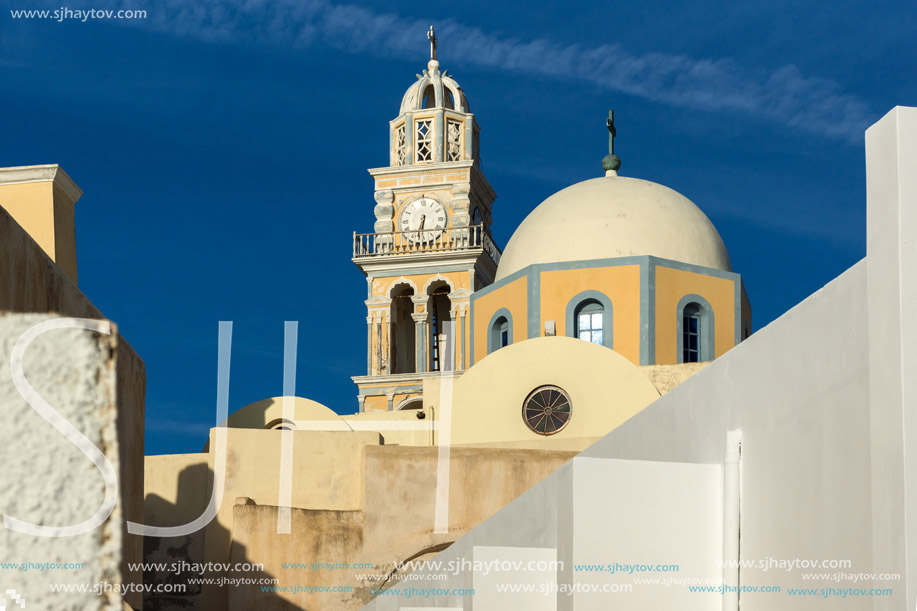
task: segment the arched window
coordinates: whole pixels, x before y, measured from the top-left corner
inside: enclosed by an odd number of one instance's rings
[[[587,290],[576,295],[567,305],[565,319],[565,335],[611,348],[613,344],[613,310],[611,301],[605,294],[594,290]]]
[[[297,430],[295,425],[296,424],[292,422],[282,418],[277,419],[273,420],[265,425],[265,429],[270,430]]]
[[[499,318],[495,327],[495,330],[497,334],[497,339],[496,344],[498,348],[509,345],[509,321],[505,318]]]
[[[684,363],[710,361],[715,358],[714,329],[713,309],[705,299],[697,295],[687,295],[680,300],[677,309],[677,357],[679,363]]]
[[[577,338],[601,345],[603,344],[603,329],[604,309],[600,302],[593,300],[587,300],[577,307],[575,319],[575,333]]]
[[[700,333],[702,324],[701,317],[701,307],[695,303],[690,303],[683,309],[682,320],[683,346],[682,354],[683,362],[700,362],[700,346],[701,348]]]
[[[509,311],[504,308],[502,308],[493,315],[489,326],[488,343],[488,354],[508,345],[512,344],[512,317]]]

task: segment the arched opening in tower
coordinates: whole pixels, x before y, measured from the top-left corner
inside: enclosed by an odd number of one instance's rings
[[[391,374],[416,372],[415,351],[415,323],[413,318],[414,306],[412,299],[414,292],[413,288],[404,284],[395,289],[392,296],[390,354]]]

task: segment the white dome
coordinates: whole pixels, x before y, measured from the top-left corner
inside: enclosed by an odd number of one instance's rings
[[[731,272],[729,255],[719,234],[710,220],[694,203],[672,189],[649,181],[611,175],[577,183],[552,195],[531,212],[519,226],[505,248],[496,275],[499,280],[530,265],[535,264],[601,259],[640,255],[648,255]]]

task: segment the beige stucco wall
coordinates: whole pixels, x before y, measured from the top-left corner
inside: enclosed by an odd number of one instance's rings
[[[490,443],[500,441],[531,442],[532,447],[539,447],[543,437],[528,429],[522,418],[522,405],[529,393],[541,385],[556,385],[568,392],[572,403],[572,414],[568,425],[553,437],[558,439],[592,437],[608,433],[661,395],[638,367],[615,351],[580,340],[564,337],[544,337],[533,339],[503,348],[486,357],[455,382],[453,398],[451,440],[454,445]]]
[[[264,563],[262,576],[279,579],[278,587],[307,586],[346,587],[349,591],[271,594],[262,592],[259,585],[235,587],[228,597],[230,611],[256,609],[321,609],[325,611],[359,609],[372,599],[372,589],[397,582],[389,578],[396,564],[428,553],[456,540],[573,457],[574,452],[492,449],[454,449],[449,456],[449,490],[446,533],[435,533],[437,476],[440,454],[436,448],[366,446],[365,503],[362,511],[293,510],[291,535],[277,535],[277,507],[236,504],[233,514],[232,562]],[[369,566],[314,571],[300,568],[281,568],[282,563],[365,563]]]
[[[657,365],[641,366],[640,369],[654,385],[662,396],[679,385],[709,364],[709,362],[699,362],[697,363],[687,363],[663,365]]]
[[[359,475],[364,471],[364,447],[381,443],[379,434],[372,432],[335,432],[293,431],[292,495],[291,506],[310,509],[355,510],[361,508],[363,503],[362,481]],[[224,562],[229,557],[233,507],[236,497],[249,497],[259,504],[278,504],[280,485],[280,456],[282,431],[243,429],[223,429],[226,433],[226,468],[222,500],[216,518],[205,529],[205,557],[207,561]],[[220,609],[226,606],[226,589],[213,586],[202,591],[204,609]],[[215,456],[221,449],[215,442],[216,429],[211,429],[208,467],[213,473]]]
[[[383,411],[374,411],[342,416],[344,421],[355,430],[370,430],[374,427],[378,427],[378,431],[384,441],[384,445],[425,446],[433,445],[434,439],[433,427],[435,420],[435,414],[430,410]],[[418,414],[422,414],[424,418],[418,418]],[[424,388],[426,392],[426,380]]]

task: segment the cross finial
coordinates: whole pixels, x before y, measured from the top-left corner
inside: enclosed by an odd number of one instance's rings
[[[617,171],[620,167],[621,163],[620,159],[614,152],[614,142],[616,135],[616,128],[614,122],[614,111],[610,109],[608,112],[608,117],[606,123],[609,133],[609,153],[602,159],[602,166],[606,173],[606,176],[617,176]]]
[[[616,129],[614,123],[614,112],[611,108],[608,112],[608,118],[606,122],[607,127],[609,132],[609,154],[614,156],[614,140],[616,136]]]
[[[430,47],[431,59],[436,59],[437,39],[435,35],[434,28],[432,24],[429,30],[427,33],[427,37],[430,42]]]

